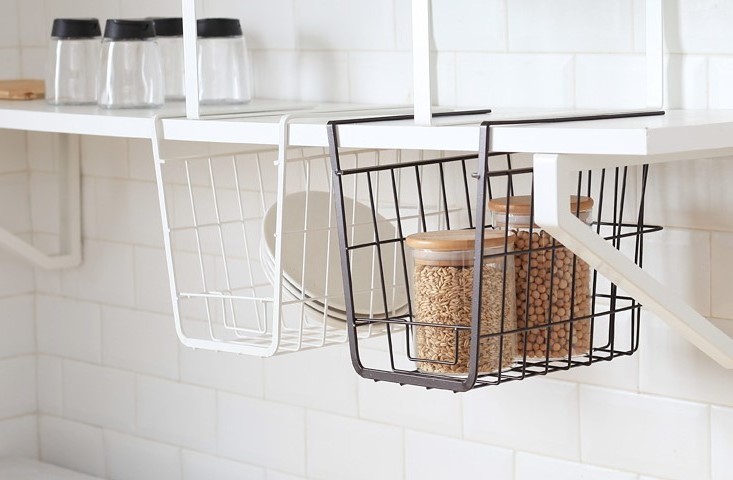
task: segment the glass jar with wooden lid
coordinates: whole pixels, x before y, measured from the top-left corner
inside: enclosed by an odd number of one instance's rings
[[[531,196],[515,196],[492,199],[489,203],[493,226],[501,229],[508,228],[516,237],[515,269],[517,301],[517,322],[519,330],[526,329],[518,338],[518,353],[521,358],[530,360],[547,359],[561,359],[589,353],[591,345],[589,316],[591,301],[589,265],[536,225],[531,226],[532,202]],[[589,225],[594,202],[592,198],[572,196],[569,202],[570,211]]]
[[[476,230],[454,230],[419,233],[407,237],[406,243],[411,250],[414,267],[413,298],[413,331],[414,349],[418,370],[422,372],[460,375],[468,373],[471,344],[471,330]],[[486,231],[484,238],[484,255],[482,265],[481,312],[478,369],[479,373],[492,373],[512,365],[516,354],[516,322],[514,261],[505,253],[513,251],[515,237],[501,232]]]

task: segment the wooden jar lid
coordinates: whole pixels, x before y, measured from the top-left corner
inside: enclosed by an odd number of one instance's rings
[[[456,251],[472,251],[475,245],[476,233],[472,228],[468,230],[455,230],[437,231],[413,234],[406,238],[406,242],[409,247],[418,250],[425,250],[451,252]],[[504,247],[505,237],[508,244],[513,246],[515,238],[513,234],[506,236],[506,232],[494,231],[488,231],[484,232],[484,248]]]
[[[493,212],[506,214],[507,213],[514,215],[529,216],[531,213],[531,196],[517,196],[509,197],[509,201],[507,202],[507,197],[495,198],[489,201],[489,209]],[[577,212],[586,212],[592,210],[595,201],[590,197],[584,196],[579,197],[574,195],[570,197],[570,209],[573,214]],[[507,205],[508,203],[508,213],[507,210]]]

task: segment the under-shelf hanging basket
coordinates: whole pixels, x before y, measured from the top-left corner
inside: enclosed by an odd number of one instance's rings
[[[490,151],[491,121],[482,124],[479,153],[455,154],[419,151],[381,150],[367,163],[355,163],[348,149],[339,145],[339,126],[360,121],[330,122],[331,155],[350,345],[354,367],[363,378],[458,391],[514,381],[633,354],[638,349],[641,305],[600,275],[534,223],[534,187],[531,157]],[[568,208],[593,231],[642,265],[644,236],[662,228],[644,223],[644,211],[648,166],[580,171],[572,192],[568,192]],[[372,211],[373,225],[371,239],[355,238],[348,224],[347,192],[357,192]],[[351,308],[356,298],[369,292],[378,298],[378,316],[363,314]],[[652,112],[575,118],[496,122],[500,124],[553,122],[611,118],[662,113]],[[376,260],[377,276],[363,277],[353,269],[364,258]],[[388,299],[405,296],[409,300],[402,310],[393,309]],[[386,330],[385,336],[364,340],[362,332],[375,329]],[[394,226],[388,232],[378,226],[386,219]],[[364,123],[391,119],[363,119]]]
[[[174,316],[179,337],[189,347],[263,357],[347,342],[345,306],[342,287],[335,213],[332,200],[330,167],[328,150],[323,148],[250,147],[223,154],[213,153],[192,154],[192,150],[203,146],[186,144],[183,154],[161,155],[161,143],[154,148],[157,180]],[[358,237],[372,236],[371,210],[364,204],[347,198],[345,202],[352,207],[348,228]],[[368,296],[357,300],[357,311],[378,317]],[[360,275],[371,275],[372,263],[366,262],[357,266]],[[374,153],[357,151],[350,154],[356,163]],[[359,333],[367,338],[383,329],[376,325]],[[394,299],[396,307],[401,308],[407,302],[404,297]]]

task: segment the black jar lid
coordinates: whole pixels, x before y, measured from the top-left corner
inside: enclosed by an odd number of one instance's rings
[[[114,40],[143,40],[155,37],[155,32],[153,20],[140,20],[118,19],[108,19],[105,26],[104,38]]]
[[[239,19],[233,18],[206,18],[197,20],[197,31],[198,37],[202,38],[233,37],[242,36],[242,31]]]
[[[93,38],[101,36],[101,31],[99,21],[95,18],[56,18],[53,22],[51,36],[55,38],[73,39],[76,38]]]
[[[181,17],[170,17],[162,18],[155,17],[150,19],[154,22],[155,31],[155,35],[161,37],[168,37],[183,36],[183,25]]]

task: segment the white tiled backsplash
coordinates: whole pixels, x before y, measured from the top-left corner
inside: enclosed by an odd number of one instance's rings
[[[35,270],[0,252],[0,456],[30,456],[109,479],[152,480],[438,479],[455,478],[598,480],[733,480],[733,372],[723,370],[649,314],[645,316],[639,354],[589,369],[460,395],[360,380],[352,370],[345,346],[264,360],[186,349],[178,343],[171,318],[150,145],[145,141],[89,137],[82,139],[84,265],[61,273]],[[644,0],[433,0],[440,104],[461,106],[628,107],[644,103]],[[253,56],[257,95],[318,101],[401,102],[410,101],[409,0],[201,0],[205,15],[241,16]],[[733,174],[731,159],[701,160],[651,168],[648,220],[670,227],[647,243],[647,267],[662,281],[733,334],[733,196],[727,179]],[[669,107],[725,108],[733,106],[733,2],[710,0],[666,0]],[[134,17],[178,14],[179,0],[0,0],[0,78],[41,77],[50,20],[58,16]],[[0,222],[18,233],[41,241],[56,225],[44,206],[53,199],[51,135],[0,132]]]

